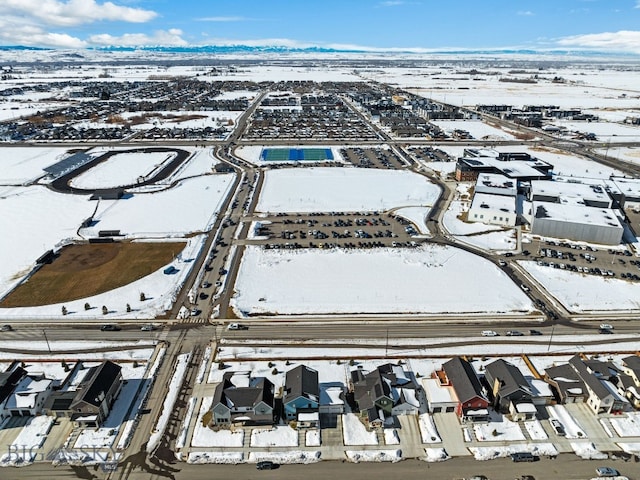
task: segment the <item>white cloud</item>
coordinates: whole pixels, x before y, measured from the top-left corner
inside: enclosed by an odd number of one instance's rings
[[[633,7],[637,9],[640,8],[640,0],[636,0],[637,2],[635,7]]]
[[[78,38],[66,34],[47,32],[39,27],[32,25],[21,25],[17,26],[12,23],[8,29],[6,19],[0,22],[0,43],[11,45],[36,46],[43,46],[59,48],[83,48],[87,46],[86,42]]]
[[[517,15],[522,16],[533,16],[535,15],[532,11],[526,10],[528,11],[519,11],[518,10]]]
[[[182,37],[183,32],[178,29],[171,29],[167,31],[160,30],[155,32],[151,35],[136,33],[125,34],[121,36],[113,36],[109,34],[100,34],[89,36],[89,42],[94,45],[99,46],[127,46],[131,47],[157,45],[166,46],[185,46],[189,44]]]
[[[557,43],[562,46],[567,46],[615,52],[624,52],[640,54],[640,31],[619,31],[617,32],[608,32],[571,36],[559,39]]]
[[[7,15],[20,16],[25,19],[34,19],[45,25],[74,26],[100,21],[122,21],[136,23],[146,22],[156,17],[157,13],[153,11],[116,5],[110,1],[99,3],[93,0],[0,0],[0,15]]]

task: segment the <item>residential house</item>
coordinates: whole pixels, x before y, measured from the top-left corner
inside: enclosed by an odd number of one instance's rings
[[[368,373],[364,374],[360,368],[351,372],[354,394],[354,399],[362,416],[373,426],[381,426],[390,416],[417,413],[420,407],[418,396],[419,388],[412,376],[399,365],[385,364]]]
[[[320,397],[320,392],[318,380],[318,372],[304,365],[300,365],[286,372],[283,401],[285,419],[292,420],[296,419],[299,413],[307,413],[318,412]]]
[[[63,390],[53,393],[47,401],[44,409],[47,414],[54,415],[58,417],[68,417],[73,421],[79,424],[97,427],[101,425],[108,416],[122,387],[121,366],[111,361],[106,361],[89,369],[82,380],[75,389]]]
[[[53,380],[46,378],[43,373],[39,375],[29,375],[23,376],[7,399],[4,407],[5,411],[11,416],[32,416],[39,415],[42,411],[45,402],[51,393],[53,386]]]
[[[636,355],[633,355],[622,359],[622,369],[623,373],[620,376],[622,383],[622,394],[636,409],[640,409],[640,356]]]
[[[458,402],[452,387],[442,383],[441,378],[437,377],[438,378],[425,378],[421,379],[421,383],[426,396],[427,404],[427,410],[429,413],[454,412],[458,404]],[[441,377],[446,379],[446,375]]]
[[[533,403],[533,394],[531,386],[518,367],[502,359],[499,359],[487,365],[484,372],[485,378],[490,390],[493,401],[494,408],[502,413],[508,413],[513,421],[528,420],[534,419],[537,411]]]
[[[228,372],[223,375],[223,380],[217,386],[214,392],[211,424],[216,425],[227,425],[231,423],[254,424],[273,424],[275,387],[265,376],[255,378],[237,375],[233,372]]]
[[[454,357],[443,364],[442,368],[444,372],[446,385],[451,385],[455,393],[458,402],[455,410],[459,417],[464,421],[485,421],[489,418],[489,414],[488,410],[489,402],[476,373],[473,367],[467,360],[460,357]]]
[[[5,408],[6,402],[23,378],[27,375],[27,371],[19,365],[14,364],[8,371],[0,373],[0,421],[12,414]]]

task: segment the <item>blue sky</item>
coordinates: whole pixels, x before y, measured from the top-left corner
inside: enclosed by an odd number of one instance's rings
[[[280,45],[296,47],[314,46],[371,49],[411,49],[415,50],[528,48],[541,50],[556,49],[587,49],[640,54],[640,0],[337,0],[0,0],[0,44],[71,48],[95,47],[111,45],[139,46],[144,45]]]

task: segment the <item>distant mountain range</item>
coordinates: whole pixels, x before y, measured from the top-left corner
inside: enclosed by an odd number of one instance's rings
[[[136,52],[143,51],[167,54],[187,54],[191,55],[204,54],[210,55],[251,54],[288,54],[345,54],[418,56],[435,55],[476,55],[565,57],[637,58],[639,54],[620,52],[608,52],[592,50],[551,49],[547,50],[527,49],[439,49],[405,48],[363,48],[353,47],[337,48],[317,46],[303,47],[274,45],[252,46],[239,44],[235,45],[172,46],[116,46],[94,47],[76,51],[79,53],[95,51],[104,52]],[[69,52],[69,49],[59,49],[24,46],[0,46],[0,52],[23,51],[46,52]]]

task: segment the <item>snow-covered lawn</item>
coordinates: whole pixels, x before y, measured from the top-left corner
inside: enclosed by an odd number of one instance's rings
[[[419,414],[418,421],[421,434],[422,443],[436,443],[442,441],[438,433],[432,416],[429,413]]]
[[[402,450],[365,450],[357,451],[347,450],[345,453],[348,460],[355,463],[364,462],[390,462],[394,463],[402,460]]]
[[[622,416],[615,417],[609,419],[612,425],[619,437],[640,437],[640,412],[629,412]]]
[[[557,419],[564,427],[566,434],[566,438],[572,439],[585,438],[587,437],[583,429],[567,410],[564,405],[556,405],[552,406],[547,406],[547,410],[551,418]]]
[[[147,451],[152,452],[157,448],[163,435],[169,420],[170,416],[174,410],[174,405],[181,388],[191,356],[191,352],[178,355],[175,366],[174,372],[169,384],[168,390],[165,397],[162,408],[162,412],[158,418],[147,445]]]
[[[9,185],[23,184],[36,179],[46,174],[43,169],[56,163],[68,155],[66,148],[32,147],[16,147],[6,148],[0,148],[0,185],[4,184]]]
[[[539,420],[531,420],[529,421],[525,421],[524,425],[531,438],[534,440],[545,440],[549,437],[544,430]]]
[[[215,451],[209,452],[199,451],[189,452],[187,463],[192,464],[235,464],[244,463],[244,452],[221,452]]]
[[[502,227],[495,225],[489,225],[478,222],[467,222],[457,218],[469,209],[470,201],[459,201],[455,200],[450,203],[448,210],[444,214],[442,224],[448,232],[454,235],[464,235],[477,234],[483,232],[489,232],[498,230],[502,230]]]
[[[211,408],[213,401],[213,397],[204,397],[198,415],[196,419],[191,442],[191,447],[235,447],[242,448],[244,440],[244,430],[240,429],[234,431],[223,429],[215,431],[203,425],[202,418]]]
[[[298,446],[298,432],[287,425],[288,426],[277,426],[267,429],[252,429],[250,444],[253,447],[269,447],[273,446],[284,447],[293,447]]]
[[[526,439],[520,427],[519,423],[510,421],[504,416],[500,416],[500,419],[492,419],[492,421],[488,423],[477,423],[473,425],[475,435],[478,441],[517,441]]]
[[[583,459],[592,460],[599,460],[608,459],[608,454],[598,451],[594,444],[589,441],[583,441],[581,442],[570,442],[571,448],[575,451],[576,455]]]
[[[428,216],[431,209],[427,207],[405,207],[396,209],[394,212],[394,214],[407,220],[416,226],[417,230],[420,234],[429,234],[428,228],[426,226],[426,220]]]
[[[250,452],[248,462],[257,462],[267,460],[269,460],[279,464],[308,464],[320,461],[321,451],[300,451],[292,450],[285,452]]]
[[[318,429],[311,429],[306,431],[305,436],[305,442],[307,447],[316,446],[321,446],[321,431]]]
[[[428,245],[412,249],[379,249],[366,251],[337,249],[333,250],[279,251],[249,246],[244,252],[232,304],[238,316],[269,313],[290,314],[355,313],[410,313],[519,312],[532,310],[530,300],[498,267],[479,257],[459,249],[432,245]],[[464,297],[458,294],[464,290]]]
[[[506,446],[476,447],[469,447],[469,451],[473,454],[476,460],[489,460],[507,457],[513,453],[528,452],[538,456],[554,456],[558,455],[558,452],[554,445],[550,443],[537,443],[533,444],[521,444]]]
[[[164,165],[176,157],[174,152],[122,152],[112,156],[107,160],[100,163],[71,180],[70,185],[77,188],[88,189],[103,189],[135,184],[140,177],[146,179],[159,171]]]
[[[187,408],[178,436],[175,443],[176,450],[183,449],[186,444],[188,430],[193,414],[195,406],[197,402],[197,397],[190,397],[188,401]]]
[[[491,250],[506,251],[515,250],[516,246],[515,230],[511,229],[507,230],[491,232],[483,234],[460,236],[455,236],[461,242],[473,245],[485,250]]]
[[[46,439],[55,419],[48,416],[40,416],[29,419],[27,424],[22,429],[11,445],[7,446],[7,452],[0,457],[0,466],[18,466],[31,464],[39,453],[39,449],[43,444]]]
[[[426,456],[425,456],[424,460],[428,462],[435,462],[444,461],[450,458],[444,448],[425,448],[425,452]]]
[[[575,312],[619,311],[624,312],[640,310],[640,284],[614,278],[582,274],[538,265],[534,262],[519,262],[526,270],[569,310]]]
[[[128,198],[102,201],[94,218],[95,225],[81,230],[81,235],[89,237],[98,236],[99,230],[120,230],[123,235],[136,238],[165,237],[169,236],[178,237],[195,232],[206,231],[211,228],[233,180],[234,175],[208,175],[182,180],[176,185],[168,189],[151,193],[137,193]],[[95,207],[95,203],[90,203],[90,207]]]
[[[408,171],[347,168],[328,168],[286,168],[266,171],[263,187],[256,210],[262,212],[326,212],[335,211],[348,212],[385,210],[396,207],[415,206],[432,206],[440,194],[440,188],[425,177]]]
[[[204,378],[209,361],[211,357],[212,350],[211,346],[207,346],[204,353],[196,378],[196,383],[202,383],[204,380]]]
[[[344,444],[347,446],[364,445],[377,445],[378,443],[377,437],[375,431],[368,431],[364,424],[360,420],[357,415],[351,413],[347,413],[342,416],[342,420]]]
[[[398,432],[395,428],[386,428],[383,430],[384,434],[385,444],[388,445],[396,445],[400,444],[400,438]]]
[[[433,120],[432,123],[438,126],[449,135],[452,135],[454,130],[463,130],[469,132],[474,139],[512,140],[516,138],[506,131],[492,126],[480,120]]]

